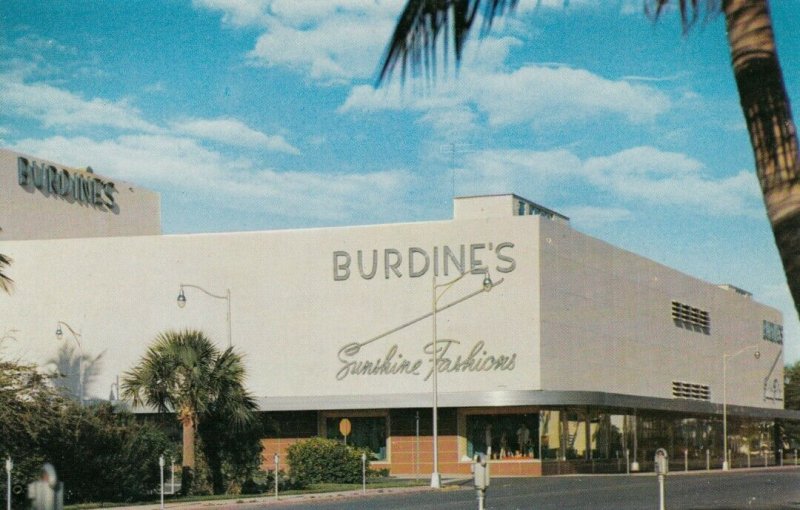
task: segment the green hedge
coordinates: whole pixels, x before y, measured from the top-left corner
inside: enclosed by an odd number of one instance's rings
[[[367,469],[369,465],[369,452],[363,449],[343,445],[339,441],[317,437],[295,443],[288,448],[287,458],[292,476],[303,483],[360,483],[362,479],[362,453],[367,453]]]

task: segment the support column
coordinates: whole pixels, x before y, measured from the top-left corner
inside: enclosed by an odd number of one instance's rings
[[[592,460],[591,427],[591,422],[590,411],[588,408],[585,413],[585,460]]]
[[[638,443],[637,432],[638,426],[637,411],[635,408],[633,411],[633,425],[632,429],[633,435],[633,458],[631,464],[631,471],[638,472],[640,467],[638,460]]]
[[[568,439],[568,427],[567,414],[566,410],[561,410],[559,418],[560,418],[560,441],[561,449],[560,456],[561,460],[566,460],[567,445]]]

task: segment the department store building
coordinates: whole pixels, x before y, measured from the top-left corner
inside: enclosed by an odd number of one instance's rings
[[[706,282],[574,230],[565,216],[514,194],[455,198],[452,220],[379,225],[250,232],[161,235],[159,195],[137,186],[34,156],[0,149],[0,251],[14,259],[8,273],[17,282],[11,296],[0,296],[0,333],[13,331],[4,352],[45,366],[66,343],[79,340],[85,358],[99,358],[86,378],[84,399],[115,399],[118,377],[135,365],[157,334],[169,329],[200,328],[223,349],[230,345],[245,355],[248,383],[271,427],[263,441],[265,465],[296,440],[319,435],[344,440],[339,429],[345,417],[352,423],[347,443],[370,448],[374,466],[399,474],[428,476],[432,469],[433,344],[436,338],[439,454],[440,473],[466,474],[473,453],[491,451],[493,475],[536,475],[575,470],[618,470],[624,457],[647,464],[657,447],[665,447],[675,461],[721,463],[723,400],[727,404],[728,442],[734,468],[750,457],[775,451],[774,420],[799,416],[783,408],[782,314],[754,300],[750,293],[726,282]],[[60,341],[53,334],[59,322],[70,327]],[[185,307],[175,304],[182,284]]]

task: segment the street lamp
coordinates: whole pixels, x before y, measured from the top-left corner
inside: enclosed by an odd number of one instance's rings
[[[722,468],[724,472],[729,470],[727,439],[727,364],[728,360],[750,349],[756,349],[754,353],[754,359],[760,359],[760,352],[758,349],[759,344],[754,344],[742,348],[734,353],[730,354],[723,353],[723,437],[724,459]]]
[[[57,340],[62,340],[63,336],[62,325],[72,334],[74,340],[78,347],[79,353],[79,388],[79,404],[83,406],[83,352],[80,339],[82,335],[74,330],[70,325],[62,321],[57,321],[57,328],[55,333]]]
[[[227,319],[228,341],[228,347],[232,347],[231,330],[231,296],[230,289],[226,289],[225,295],[219,295],[212,293],[201,287],[196,285],[181,283],[178,297],[177,298],[177,305],[181,308],[185,307],[187,300],[184,292],[184,288],[193,288],[199,290],[209,296],[218,299],[227,300]]]
[[[433,352],[433,369],[432,373],[433,397],[433,470],[431,476],[431,488],[441,488],[441,476],[439,472],[438,439],[438,358],[437,331],[437,305],[439,300],[447,291],[451,287],[465,276],[469,274],[476,274],[477,270],[473,270],[461,273],[458,277],[446,283],[440,284],[436,284],[436,276],[435,271],[432,278],[432,332],[433,340],[432,344]],[[483,284],[482,291],[487,292],[491,290],[494,285],[487,271]],[[436,290],[440,288],[444,288],[440,293]]]

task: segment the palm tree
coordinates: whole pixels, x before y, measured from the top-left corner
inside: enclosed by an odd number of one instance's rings
[[[0,289],[8,293],[10,292],[13,284],[13,280],[6,275],[5,268],[9,266],[12,260],[6,255],[0,254]]]
[[[138,365],[124,375],[122,383],[122,394],[124,398],[132,401],[134,406],[149,405],[161,413],[174,411],[182,426],[183,474],[181,491],[184,495],[190,493],[195,466],[195,438],[199,422],[213,409],[216,416],[225,416],[232,426],[242,426],[251,422],[257,407],[253,398],[244,387],[245,372],[242,357],[229,348],[221,353],[203,333],[195,330],[169,331],[159,334]]]
[[[800,314],[800,165],[797,136],[777,54],[767,0],[644,0],[645,11],[657,18],[669,4],[677,3],[685,31],[697,20],[704,4],[707,14],[724,13],[734,75],[755,159],[756,170],[769,219],[796,309]],[[491,30],[492,20],[513,10],[519,0],[409,0],[400,17],[385,54],[378,79],[379,84],[388,79],[399,64],[404,78],[408,65],[415,72],[422,67],[427,72],[437,64],[435,51],[438,37],[444,34],[446,59],[450,37],[457,63],[461,60],[464,43],[481,9],[483,13],[482,35]]]

